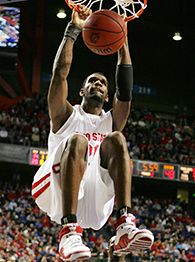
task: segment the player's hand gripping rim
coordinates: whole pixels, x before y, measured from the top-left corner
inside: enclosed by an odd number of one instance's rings
[[[73,9],[72,18],[72,22],[78,27],[82,29],[84,25],[86,19],[92,14],[92,10],[83,5],[78,5],[76,6],[78,7]]]

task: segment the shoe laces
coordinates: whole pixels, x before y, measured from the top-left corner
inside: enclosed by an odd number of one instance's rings
[[[116,223],[115,226],[114,224],[116,230],[122,226],[125,227],[125,226],[129,226],[133,228],[136,228],[135,222],[136,224],[136,218],[131,214],[124,214],[126,215],[122,215]]]
[[[75,235],[82,236],[82,233],[83,229],[76,223],[70,223],[72,224],[68,224],[64,226],[63,227],[60,231],[59,236],[59,241],[60,241],[62,237],[69,237],[71,235]]]

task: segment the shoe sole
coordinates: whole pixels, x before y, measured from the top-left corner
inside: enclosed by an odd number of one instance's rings
[[[121,236],[117,245],[114,245],[114,254],[117,255],[122,254],[126,254],[130,253],[134,251],[138,251],[148,249],[152,246],[154,237],[153,236],[151,232],[151,234],[147,232],[141,231],[142,232],[138,231],[131,239],[128,238],[128,234]]]
[[[78,251],[74,253],[72,253],[70,254],[65,257],[61,255],[60,254],[60,258],[62,261],[66,261],[81,260],[87,260],[91,258],[91,252],[89,251]]]

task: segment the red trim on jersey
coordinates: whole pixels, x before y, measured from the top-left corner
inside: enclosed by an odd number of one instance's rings
[[[49,182],[46,184],[37,191],[36,193],[32,194],[32,196],[35,200],[37,198],[50,186],[50,182]]]
[[[32,188],[33,189],[34,189],[39,185],[50,176],[51,173],[49,173],[47,174],[39,180],[37,182],[33,183]]]

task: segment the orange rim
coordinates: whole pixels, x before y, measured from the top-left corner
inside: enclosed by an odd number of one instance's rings
[[[127,22],[139,17],[143,12],[144,10],[147,6],[147,0],[144,0],[143,2],[144,6],[138,11],[136,11],[138,12],[134,14],[126,17],[124,20]],[[79,9],[78,5],[75,4],[74,1],[70,0],[65,0],[66,4],[70,7],[68,8],[75,9],[77,11],[79,11]]]
[[[127,16],[124,20],[127,22],[139,17],[144,11],[147,6],[147,0],[144,0],[143,5],[144,3],[144,7],[143,7],[136,13],[134,14],[136,15]]]

